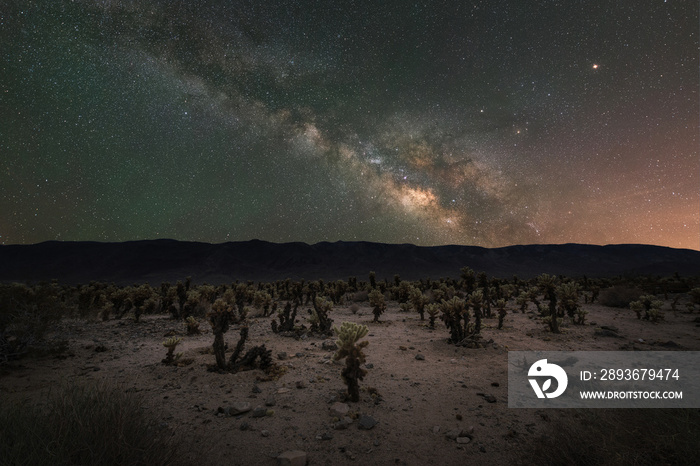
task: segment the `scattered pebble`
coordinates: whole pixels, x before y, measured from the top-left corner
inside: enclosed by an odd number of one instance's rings
[[[296,450],[292,451],[286,451],[281,454],[276,458],[278,466],[306,466],[307,462],[308,462],[307,453],[303,451]]]

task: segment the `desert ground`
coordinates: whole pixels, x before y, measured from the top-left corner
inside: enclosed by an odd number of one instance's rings
[[[223,374],[208,370],[215,362],[211,349],[214,336],[206,319],[200,318],[201,335],[187,336],[184,324],[165,315],[144,315],[139,323],[129,318],[102,320],[63,319],[48,335],[48,341],[67,342],[67,348],[58,355],[29,356],[1,367],[0,392],[3,403],[34,402],[59,385],[105,380],[142,397],[144,411],[157,421],[157,427],[179,445],[176,461],[183,464],[216,465],[276,464],[276,457],[287,450],[305,451],[309,465],[365,464],[440,465],[491,464],[530,464],[532,443],[550,434],[558,419],[571,415],[571,410],[509,409],[507,403],[507,355],[509,350],[700,350],[700,334],[695,313],[671,311],[665,303],[665,319],[657,323],[637,319],[633,311],[594,304],[583,305],[589,312],[586,325],[564,325],[558,335],[549,332],[532,309],[522,314],[511,301],[503,329],[497,329],[497,318],[485,319],[482,331],[484,348],[465,348],[448,343],[449,332],[438,318],[434,330],[414,312],[401,311],[396,302],[390,302],[379,323],[375,323],[368,302],[361,303],[354,314],[349,304],[335,306],[331,314],[335,326],[347,321],[367,325],[366,375],[361,383],[360,402],[344,401],[345,386],[340,376],[344,362],[333,360],[332,337],[308,336],[298,339],[272,333],[269,317],[251,316],[247,346],[265,344],[272,352],[274,363],[284,369],[279,377],[270,381],[260,369]],[[176,352],[183,352],[180,366],[162,364],[166,351],[162,342],[172,335],[183,338]],[[239,337],[234,326],[225,335],[230,351]],[[600,335],[600,326],[617,327],[619,336]],[[251,410],[237,415],[234,408],[248,405]],[[352,418],[352,423],[337,423],[344,416]],[[461,430],[459,443],[453,436]]]

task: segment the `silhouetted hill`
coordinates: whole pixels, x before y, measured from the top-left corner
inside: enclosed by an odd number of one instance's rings
[[[421,247],[409,244],[388,244],[364,242],[323,242],[311,245],[303,243],[273,243],[255,240],[214,244],[168,240],[150,240],[118,243],[78,242],[48,242],[32,245],[0,245],[0,281],[36,281],[56,279],[63,283],[75,284],[93,281],[114,282],[119,284],[172,282],[191,276],[195,283],[228,283],[238,280],[270,281],[280,279],[346,279],[352,275],[366,281],[369,271],[376,271],[378,278],[391,278],[397,273],[404,279],[458,277],[460,268],[467,266],[478,272],[484,271],[491,276],[529,278],[543,273],[595,277],[626,275],[672,275],[675,271],[685,276],[700,274],[700,251],[643,245],[617,245],[599,246],[575,244],[514,246],[492,249],[470,246],[449,246]]]

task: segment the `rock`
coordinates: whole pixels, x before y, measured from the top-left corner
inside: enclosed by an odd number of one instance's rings
[[[231,406],[225,409],[226,414],[231,416],[235,416],[246,413],[251,410],[251,404],[247,402],[234,402]]]
[[[369,430],[376,426],[379,423],[372,417],[367,415],[363,415],[359,418],[358,423],[358,425],[359,429],[364,430]]]
[[[331,440],[333,439],[333,435],[332,434],[328,432],[325,432],[321,434],[316,436],[316,439],[319,440]]]
[[[446,438],[457,441],[461,438],[468,438],[471,440],[472,435],[471,434],[473,431],[473,427],[470,427],[470,429],[453,429],[449,431],[445,434]],[[469,443],[467,442],[458,442],[461,443]]]
[[[302,389],[306,388],[306,383],[303,381],[297,381],[295,385],[297,389]]]
[[[330,408],[330,413],[331,415],[342,419],[344,417],[348,414],[349,410],[349,406],[348,405],[344,403],[337,402],[332,404]]]
[[[307,453],[303,451],[296,450],[294,451],[288,451],[284,452],[277,457],[277,466],[306,466],[308,460]]]
[[[421,361],[425,360],[425,356],[423,354],[419,353],[417,355],[416,353],[415,359]]]
[[[441,426],[434,426],[432,429],[432,433],[435,434],[439,434],[440,430],[441,430]]]
[[[283,387],[283,388],[278,389],[277,392],[279,394],[285,394],[290,392],[290,389],[286,388]]]
[[[374,367],[375,366],[371,363],[367,363],[366,365],[365,363],[365,368],[368,369],[373,369]]]
[[[321,346],[323,350],[333,351],[337,350],[337,344],[332,340],[324,340]]]
[[[253,411],[251,415],[251,417],[256,418],[266,417],[267,410],[263,407],[256,407]]]
[[[268,437],[270,436],[270,432],[267,430],[262,430],[261,432],[261,436],[264,437]]]
[[[599,327],[604,330],[609,330],[616,333],[619,333],[619,329],[616,327],[603,325]]]
[[[493,382],[492,381],[491,386],[495,387],[499,387],[501,385],[497,382]]]
[[[245,422],[243,422],[240,426],[240,430],[243,431],[250,430],[251,427],[249,423]]]
[[[597,328],[594,332],[594,336],[604,337],[623,338],[615,331],[613,331],[609,329]]]
[[[252,391],[253,393],[257,394],[262,393],[262,390],[257,386],[259,385],[254,385]]]
[[[496,403],[497,401],[496,397],[492,395],[481,392],[476,393],[478,394],[476,395],[481,396],[489,403]]]
[[[464,436],[466,437],[460,437],[456,438],[456,442],[459,444],[467,444],[471,442],[471,439],[472,438]]]
[[[275,406],[276,402],[275,398],[271,396],[265,400],[265,406],[270,407]]]
[[[344,417],[333,426],[335,430],[344,430],[348,428],[352,423],[352,419],[348,417]]]
[[[403,351],[407,351],[408,348],[404,346],[399,346],[399,350]]]
[[[280,360],[284,360],[288,359],[288,354],[285,352],[281,352],[277,354],[277,358]]]

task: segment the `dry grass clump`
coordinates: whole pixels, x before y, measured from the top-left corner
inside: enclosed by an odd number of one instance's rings
[[[64,383],[59,389],[47,395],[40,405],[6,405],[0,408],[0,464],[4,466],[19,465],[173,465],[176,452],[175,447],[144,414],[141,397],[105,383],[99,384],[95,383],[74,386]]]
[[[573,465],[601,465],[605,466],[620,465],[698,465],[700,460],[697,444],[700,434],[700,410],[694,409],[592,409],[588,410],[567,410],[566,416],[552,423],[548,432],[536,441],[531,443],[528,454],[523,457],[524,464]]]

